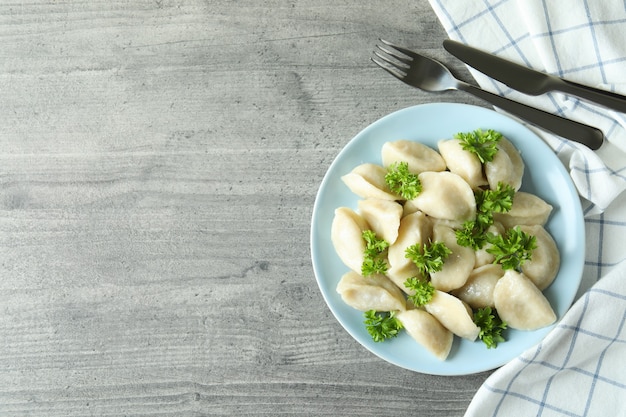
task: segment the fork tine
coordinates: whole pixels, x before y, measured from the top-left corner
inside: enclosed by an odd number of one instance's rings
[[[382,61],[374,57],[369,58],[377,65],[384,70],[393,76],[403,81],[407,74],[403,72],[397,67],[392,63],[386,60]],[[380,56],[376,52],[375,55]]]
[[[408,66],[412,63],[413,59],[407,58],[406,54],[401,54],[397,51],[388,47],[382,46],[377,44],[378,51],[373,52],[380,57],[383,57],[379,52],[385,53],[385,60],[390,61],[386,56],[389,56],[398,61]]]
[[[379,41],[383,43],[385,45],[390,48],[392,48],[397,52],[394,54],[384,49],[377,45],[380,49],[399,59],[401,59],[400,58],[396,56],[398,51],[399,52],[410,58],[415,59],[419,57],[419,55],[414,52],[410,50],[394,44],[390,42],[383,39],[379,38]],[[409,62],[411,61],[410,59]]]
[[[408,63],[401,61],[397,60],[393,57],[387,56],[386,54],[382,54],[378,51],[373,51],[374,57],[380,58],[379,59],[383,62],[396,68],[402,70],[406,72],[410,69],[410,63]]]

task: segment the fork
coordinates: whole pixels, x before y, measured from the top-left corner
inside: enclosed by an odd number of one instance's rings
[[[410,86],[429,92],[441,92],[451,90],[457,90],[467,92],[517,116],[535,125],[560,136],[584,144],[594,151],[602,145],[604,138],[602,131],[596,128],[546,112],[486,91],[458,79],[453,76],[449,69],[440,62],[384,40],[380,39],[381,44],[376,45],[377,49],[374,53],[373,62],[392,75]]]

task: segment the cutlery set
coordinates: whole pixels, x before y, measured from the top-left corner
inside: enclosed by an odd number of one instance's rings
[[[428,92],[441,92],[449,90],[465,91],[537,126],[564,138],[583,144],[594,150],[599,149],[605,139],[601,130],[506,98],[502,96],[488,92],[454,77],[447,67],[438,61],[381,39],[371,60],[392,75],[409,85]],[[552,91],[556,91],[576,96],[580,98],[620,112],[626,112],[626,97],[618,94],[590,87],[531,69],[453,40],[445,40],[443,44],[445,50],[470,66],[516,90],[528,95],[536,96]]]

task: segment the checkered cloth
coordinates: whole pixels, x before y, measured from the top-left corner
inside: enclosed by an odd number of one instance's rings
[[[537,97],[523,95],[470,68],[471,73],[482,88],[524,103],[600,128],[608,140],[599,151],[595,151],[528,125],[549,144],[569,171],[581,197],[585,218],[587,239],[584,275],[575,304],[543,342],[493,373],[479,389],[465,416],[626,416],[626,238],[626,140],[626,115],[559,93],[552,93]],[[451,39],[463,42],[535,69],[554,74],[575,82],[626,94],[626,1],[583,0],[571,2],[556,0],[428,0]]]

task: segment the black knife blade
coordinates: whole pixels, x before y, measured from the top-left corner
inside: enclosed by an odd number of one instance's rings
[[[470,66],[516,90],[526,94],[536,96],[552,91],[558,91],[575,96],[618,111],[626,113],[626,97],[622,95],[572,82],[546,73],[540,72],[462,43],[448,39],[443,42],[444,48],[453,55]]]

